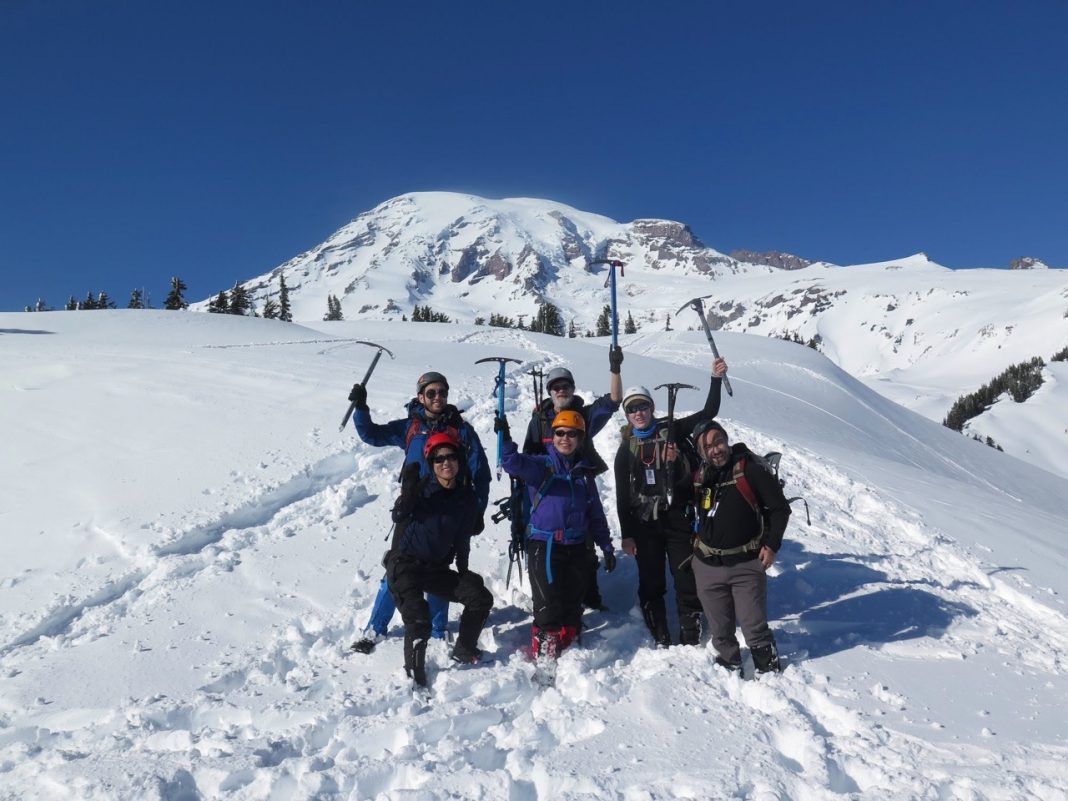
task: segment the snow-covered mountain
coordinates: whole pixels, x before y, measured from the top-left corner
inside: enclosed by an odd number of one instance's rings
[[[836,266],[784,254],[741,252],[728,256],[702,243],[685,224],[666,220],[638,220],[625,224],[550,201],[527,199],[492,200],[463,194],[432,192],[398,196],[357,217],[319,245],[245,284],[258,305],[278,291],[280,274],[285,275],[296,320],[321,320],[330,294],[340,298],[345,319],[398,320],[425,304],[461,323],[496,313],[531,320],[541,302],[552,302],[580,333],[592,329],[608,298],[606,266],[587,266],[589,259],[609,257],[626,263],[618,284],[620,315],[630,313],[643,331],[696,328],[696,314],[679,308],[693,297],[705,296],[709,323],[714,329],[813,340],[835,363],[897,401],[939,422],[959,396],[973,391],[1013,363],[1039,356],[1045,359],[1068,344],[1068,270],[1050,270],[1035,259],[1020,259],[1013,270],[979,269],[949,270],[921,254],[874,264]],[[1068,393],[1063,376],[1050,369],[1046,376],[1054,399],[1032,413],[1017,414],[1019,435],[998,426],[999,444],[1026,459],[1068,476]],[[1061,432],[1053,443],[1042,444],[1045,431]],[[978,420],[974,430],[989,435]]]
[[[413,696],[403,673],[399,620],[373,655],[352,654],[346,648],[366,621],[379,582],[400,451],[361,445],[350,428],[337,433],[348,391],[375,353],[357,339],[389,347],[368,385],[375,420],[397,417],[427,367],[447,371],[455,401],[492,452],[493,369],[475,361],[489,355],[520,359],[508,374],[506,409],[515,426],[535,403],[527,369],[570,364],[587,400],[608,388],[606,342],[476,326],[353,321],[291,325],[268,320],[157,311],[0,314],[0,403],[6,423],[0,485],[0,793],[2,801],[231,799],[235,801],[657,799],[1054,801],[1068,797],[1068,612],[1067,481],[971,441],[886,399],[810,349],[766,337],[723,333],[736,394],[724,400],[719,419],[758,451],[782,450],[787,487],[811,504],[811,527],[798,506],[769,579],[769,612],[787,663],[786,672],[751,682],[715,668],[709,645],[652,650],[637,606],[635,561],[626,556],[600,583],[610,610],[588,613],[583,641],[560,660],[555,689],[538,689],[519,647],[529,639],[530,599],[527,582],[506,587],[508,524],[492,524],[473,544],[471,567],[484,576],[497,601],[479,645],[497,660],[485,669],[449,670],[445,648],[432,648],[430,701]],[[623,337],[625,383],[706,382],[710,359],[702,333],[648,330]],[[617,544],[612,473],[600,482]],[[611,424],[595,440],[607,456],[621,441]],[[678,412],[694,411],[701,393],[682,392]],[[507,481],[493,482],[492,498],[507,494]]]

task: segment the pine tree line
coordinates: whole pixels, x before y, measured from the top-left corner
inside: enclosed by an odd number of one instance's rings
[[[1000,396],[1008,392],[1015,402],[1021,403],[1028,399],[1043,384],[1042,371],[1045,363],[1040,356],[1033,359],[1013,365],[975,392],[957,398],[942,424],[957,431],[962,431],[964,424],[989,409]]]

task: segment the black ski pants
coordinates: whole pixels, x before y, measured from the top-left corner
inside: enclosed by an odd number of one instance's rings
[[[548,541],[530,540],[528,544],[528,570],[532,594],[534,624],[544,630],[558,629],[564,626],[580,627],[582,614],[582,600],[587,588],[588,564],[588,551],[585,543],[567,545],[553,542],[550,550]]]
[[[639,576],[638,593],[640,605],[654,604],[664,597],[667,591],[665,560],[674,582],[677,608],[680,620],[702,611],[690,558],[693,553],[692,536],[688,528],[674,527],[661,521],[649,521],[642,523],[641,529],[634,538],[637,549],[636,558]]]
[[[483,577],[471,571],[461,574],[444,565],[422,562],[403,555],[391,555],[387,562],[387,578],[390,591],[400,612],[405,627],[406,639],[413,641],[425,640],[431,635],[431,620],[429,606],[423,594],[430,593],[446,600],[464,605],[459,628],[458,642],[471,649],[476,648],[478,636],[493,604],[493,594],[485,587]]]

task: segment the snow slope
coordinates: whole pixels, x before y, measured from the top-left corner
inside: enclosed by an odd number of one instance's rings
[[[607,389],[606,343],[462,325],[349,322],[303,326],[211,314],[119,312],[0,314],[0,397],[6,441],[0,476],[0,799],[559,799],[755,798],[760,799],[1067,799],[1068,611],[1065,607],[1066,481],[962,437],[888,401],[810,349],[763,337],[722,333],[736,396],[724,399],[721,420],[757,450],[782,449],[789,488],[809,498],[812,526],[797,511],[770,585],[771,613],[789,666],[783,674],[746,682],[714,668],[708,647],[650,650],[635,604],[636,569],[629,558],[601,582],[611,612],[588,614],[585,642],[561,659],[557,687],[538,692],[517,649],[527,636],[530,604],[524,587],[504,588],[506,527],[490,527],[475,544],[472,561],[498,599],[481,645],[499,659],[491,668],[446,671],[444,649],[432,653],[432,700],[413,698],[401,669],[400,628],[368,658],[345,650],[366,620],[377,585],[400,452],[369,448],[338,427],[350,383],[362,376],[374,352],[356,339],[389,346],[369,385],[375,419],[394,417],[427,366],[447,371],[456,401],[492,451],[492,371],[474,360],[495,355],[521,358],[523,366],[571,364],[587,399]],[[677,330],[625,336],[624,383],[705,382],[710,359],[702,334]],[[533,404],[528,378],[509,383],[509,415],[519,421]],[[619,433],[608,429],[597,438],[602,454],[614,452]],[[680,412],[700,405],[700,393],[682,393]]]

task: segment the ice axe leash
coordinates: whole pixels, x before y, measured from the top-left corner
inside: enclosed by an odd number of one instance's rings
[[[356,340],[355,344],[363,344],[378,349],[367,371],[360,383],[361,383],[365,388],[383,352],[387,353],[391,359],[395,358],[390,350],[374,342]],[[351,402],[348,408],[339,427],[339,432],[344,430],[355,408],[355,402]]]
[[[711,349],[713,356],[717,359],[721,357],[715,342],[703,308],[703,299],[710,296],[703,296],[694,298],[684,304],[676,313],[677,314],[687,307],[691,308],[698,314]],[[728,377],[725,373],[722,377],[723,385],[729,396],[733,396],[732,388]]]
[[[476,364],[498,361],[498,374],[495,379],[494,389],[490,396],[497,395],[497,417],[504,417],[504,411],[505,370],[507,362],[522,363],[518,359],[503,357],[487,357],[475,361]],[[497,444],[496,479],[500,480],[502,473],[502,461],[503,439],[504,435],[502,431],[497,431]]]
[[[617,299],[616,268],[618,268],[620,276],[624,276],[624,264],[621,260],[609,259],[598,259],[588,261],[588,266],[603,264],[609,265],[609,274],[604,285],[610,288],[611,327],[612,347],[618,347],[618,322]]]
[[[697,389],[695,386],[683,383],[665,383],[655,387],[656,390],[666,388],[668,392],[668,410],[666,443],[674,443],[674,412],[677,394],[680,389]],[[666,491],[667,505],[671,505],[673,497],[675,462],[671,460],[667,466]]]

